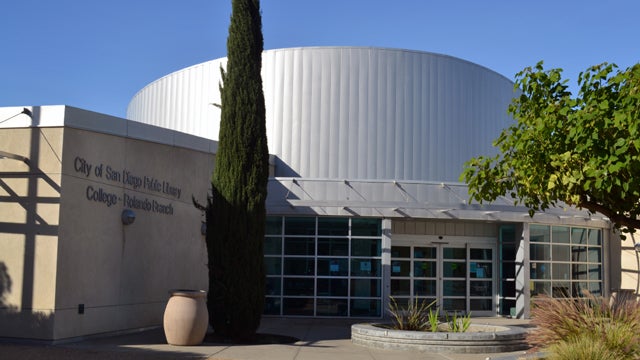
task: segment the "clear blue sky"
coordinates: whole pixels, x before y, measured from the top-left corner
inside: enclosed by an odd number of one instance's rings
[[[578,73],[591,65],[606,61],[625,68],[640,61],[640,0],[595,0],[392,0],[262,0],[264,49],[307,46],[374,46],[400,48],[441,53],[465,59],[490,68],[513,80],[516,72],[543,59],[546,67],[562,67],[566,76],[574,82]],[[117,116],[124,117],[128,103],[135,93],[151,82],[176,70],[225,55],[231,0],[3,0],[0,10],[0,106],[49,105],[64,104]]]

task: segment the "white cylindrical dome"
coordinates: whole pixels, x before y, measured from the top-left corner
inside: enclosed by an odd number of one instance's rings
[[[513,83],[503,76],[486,68],[458,58],[432,53],[391,49],[355,47],[313,47],[271,50],[263,52],[262,74],[265,99],[269,152],[277,156],[276,176],[297,176],[309,178],[346,179],[382,179],[444,181],[457,181],[464,162],[474,156],[495,153],[490,144],[512,120],[507,113],[507,108],[514,94]],[[212,104],[219,104],[220,67],[226,63],[224,58],[207,62],[172,73],[152,83],[137,93],[129,104],[126,116],[130,119],[217,140],[220,110]]]

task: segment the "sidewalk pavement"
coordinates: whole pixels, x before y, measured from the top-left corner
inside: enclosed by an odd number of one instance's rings
[[[356,320],[334,319],[263,318],[259,333],[277,334],[296,337],[301,340],[293,344],[247,345],[237,345],[206,343],[198,346],[172,346],[167,344],[161,328],[114,336],[94,338],[73,342],[54,345],[33,344],[22,342],[12,342],[0,340],[0,359],[38,360],[43,359],[126,359],[197,359],[220,360],[381,360],[488,360],[512,360],[528,358],[534,354],[527,354],[523,351],[508,353],[486,354],[439,354],[423,352],[372,349],[352,344],[350,338],[350,326]],[[528,320],[493,318],[474,318],[473,323],[482,324],[528,326]]]

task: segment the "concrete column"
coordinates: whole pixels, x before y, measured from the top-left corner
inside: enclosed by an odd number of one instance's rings
[[[382,252],[381,256],[382,268],[382,314],[384,318],[388,316],[387,310],[389,307],[390,285],[391,269],[391,263],[392,225],[392,219],[382,219]]]
[[[523,223],[520,231],[518,231],[520,227],[516,228],[516,234],[521,233],[520,237],[516,239],[516,293],[516,318],[529,318],[530,314],[530,277],[529,270],[530,266],[529,259],[529,223]]]

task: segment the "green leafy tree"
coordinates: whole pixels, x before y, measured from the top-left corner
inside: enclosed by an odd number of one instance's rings
[[[263,243],[266,216],[265,203],[267,192],[268,168],[268,155],[265,120],[265,109],[261,75],[263,44],[259,0],[232,0],[232,12],[227,43],[228,56],[226,70],[222,70],[221,101],[221,117],[218,148],[215,167],[212,178],[212,194],[208,203],[207,220],[207,246],[208,250],[210,294],[208,300],[210,320],[215,332],[222,336],[243,340],[252,339],[259,325],[264,306],[265,276],[263,262]]]
[[[517,204],[523,204],[530,209],[530,214],[564,203],[605,215],[623,232],[631,232],[640,227],[638,216],[640,209],[640,63],[621,72],[614,64],[605,63],[591,67],[579,75],[577,97],[568,90],[567,81],[561,78],[561,69],[544,70],[541,62],[532,68],[528,67],[516,75],[515,87],[521,92],[507,109],[516,120],[515,124],[503,131],[493,144],[499,149],[498,155],[476,157],[467,162],[461,177],[469,186],[471,199],[481,202],[494,200],[501,196],[509,194]]]

